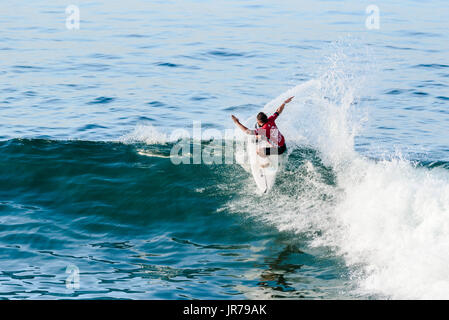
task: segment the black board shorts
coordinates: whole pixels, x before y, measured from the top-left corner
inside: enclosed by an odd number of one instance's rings
[[[264,154],[268,156],[268,155],[272,155],[275,154],[280,155],[284,153],[287,149],[285,142],[284,145],[280,147],[278,147],[264,148]]]

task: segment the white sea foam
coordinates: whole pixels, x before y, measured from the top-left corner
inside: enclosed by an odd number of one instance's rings
[[[159,129],[151,125],[137,124],[133,131],[123,136],[120,141],[124,143],[129,143],[142,142],[148,144],[164,144],[169,142],[169,138],[167,134],[163,132]]]
[[[331,247],[353,270],[352,278],[357,288],[358,293],[399,299],[410,298],[424,299],[431,298],[449,299],[449,194],[449,172],[444,169],[419,167],[399,157],[389,156],[388,160],[372,161],[356,153],[354,146],[354,137],[359,133],[365,112],[355,109],[360,81],[353,74],[344,56],[341,60],[337,54],[323,76],[290,89],[266,105],[264,111],[271,112],[288,97],[294,95],[294,99],[277,121],[278,126],[285,136],[288,144],[307,145],[318,151],[324,163],[332,168],[336,180],[334,185],[325,182],[317,167],[310,161],[300,162],[294,170],[287,172],[268,198],[247,195],[231,202],[229,208],[237,212],[249,212],[260,219],[276,226],[279,230],[311,235],[310,245]]]
[[[338,185],[344,189],[344,195],[333,210],[333,218],[337,225],[327,229],[323,236],[315,239],[314,245],[333,245],[346,260],[349,265],[362,265],[362,271],[357,279],[361,291],[378,293],[396,298],[449,298],[449,270],[447,266],[449,262],[449,171],[442,169],[417,168],[406,160],[397,160],[374,162],[355,158],[347,169],[338,172]]]

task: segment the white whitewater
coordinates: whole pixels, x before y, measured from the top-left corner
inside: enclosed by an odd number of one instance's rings
[[[294,145],[310,147],[318,151],[325,165],[331,167],[336,177],[336,186],[331,186],[323,182],[314,165],[307,161],[298,168],[295,175],[290,175],[280,183],[288,193],[273,189],[275,200],[258,197],[240,197],[228,204],[230,210],[236,212],[250,212],[264,222],[275,225],[280,231],[288,231],[300,234],[309,234],[319,230],[319,235],[314,235],[308,244],[313,247],[330,247],[336,255],[341,256],[353,272],[351,277],[356,288],[355,294],[400,299],[449,299],[449,191],[449,173],[447,169],[419,167],[399,156],[389,159],[373,161],[355,152],[354,137],[359,134],[364,115],[363,110],[355,110],[355,104],[360,80],[352,71],[346,58],[337,55],[322,76],[290,89],[266,105],[262,111],[271,112],[288,97],[294,95],[295,99],[285,108],[284,112],[276,121],[290,148]]]

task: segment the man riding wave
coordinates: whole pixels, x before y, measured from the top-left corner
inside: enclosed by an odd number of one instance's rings
[[[277,118],[282,112],[286,104],[290,102],[294,97],[294,95],[284,101],[280,107],[276,111],[272,116],[268,117],[265,113],[261,112],[257,115],[257,122],[258,128],[251,130],[246,127],[240,123],[239,119],[232,115],[231,116],[236,125],[245,133],[251,135],[255,135],[262,138],[267,140],[271,147],[265,148],[261,148],[257,150],[257,154],[262,157],[264,157],[275,154],[279,155],[285,152],[287,148],[286,147],[285,139],[278,129],[275,122]]]

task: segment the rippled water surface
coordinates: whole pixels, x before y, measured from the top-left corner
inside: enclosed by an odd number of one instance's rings
[[[449,4],[445,1],[395,1],[379,4],[381,28],[369,30],[365,24],[368,2],[352,1],[257,1],[79,1],[80,30],[66,29],[66,4],[58,1],[29,1],[1,7],[0,27],[0,297],[8,299],[112,298],[145,299],[361,298],[448,298],[449,282],[449,134]],[[177,140],[170,137],[174,129],[191,130],[192,121],[200,120],[203,129],[232,129],[231,112],[252,127],[252,117],[261,110],[272,112],[289,95],[296,95],[277,122],[289,145],[287,162],[269,196],[258,196],[251,176],[240,164],[173,164],[170,153]],[[214,144],[203,136],[203,148]]]

